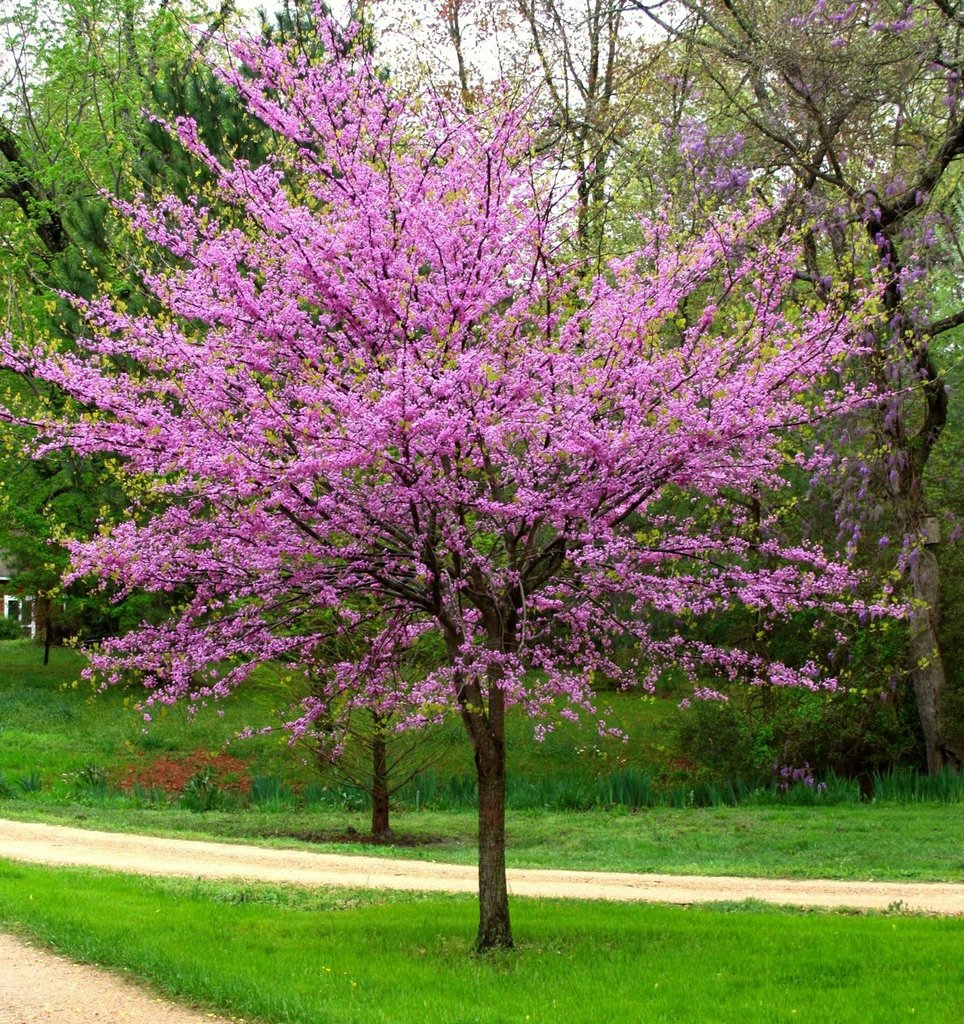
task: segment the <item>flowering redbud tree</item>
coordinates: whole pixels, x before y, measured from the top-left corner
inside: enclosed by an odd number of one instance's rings
[[[781,545],[774,530],[747,525],[746,497],[783,486],[786,464],[801,457],[794,429],[854,403],[839,374],[867,312],[858,304],[809,307],[794,291],[794,251],[754,241],[762,214],[735,218],[682,247],[664,223],[647,225],[649,243],[594,278],[566,260],[567,189],[535,157],[523,110],[466,115],[433,96],[400,96],[359,48],[328,26],[326,62],[312,66],[283,47],[250,41],[235,48],[239,69],[222,72],[277,135],[273,157],[262,167],[218,162],[188,120],[171,127],[219,183],[216,202],[171,197],[122,207],[133,225],[164,257],[142,275],[156,312],[134,315],[107,296],[79,305],[89,329],[74,353],[4,347],[5,365],[55,383],[85,410],[75,418],[39,424],[39,446],[113,455],[146,495],[125,520],[72,547],[74,575],[92,574],[121,594],[135,588],[189,595],[171,619],[106,643],[91,662],[106,683],[137,675],[148,687],[147,705],[227,696],[260,663],[279,658],[311,667],[336,634],[363,628],[372,636],[361,659],[328,664],[323,683],[288,726],[297,739],[339,702],[393,713],[410,728],[450,710],[460,717],[472,746],[479,784],[480,949],[512,945],[504,860],[505,720],[509,710],[533,716],[537,732],[551,729],[554,715],[590,714],[609,731],[593,692],[597,680],[646,686],[667,663],[683,667],[712,699],[712,676],[782,685],[833,686],[812,666],[768,665],[749,654],[692,642],[650,621],[679,621],[739,604],[778,615],[818,607],[840,612],[853,607],[854,574],[810,547]],[[445,662],[416,678],[398,665],[427,629],[444,640]]]

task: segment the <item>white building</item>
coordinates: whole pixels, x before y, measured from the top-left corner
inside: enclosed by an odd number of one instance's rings
[[[19,622],[23,636],[33,638],[36,634],[36,627],[33,596],[15,592],[10,587],[10,581],[16,573],[9,559],[0,553],[0,590],[3,602],[2,613],[3,619],[13,619]]]

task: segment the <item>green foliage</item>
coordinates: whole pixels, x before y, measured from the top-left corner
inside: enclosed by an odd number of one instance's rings
[[[305,787],[302,796],[305,808],[334,808],[351,813],[369,809],[371,804],[370,796],[365,790],[348,785],[332,786],[319,782],[313,782]]]
[[[850,701],[884,716],[894,713],[875,691],[834,696],[785,691],[770,694],[770,725],[762,718],[762,694],[754,690],[752,704],[695,702],[685,711],[677,710],[675,697],[641,699],[633,694],[609,694],[613,717],[630,736],[628,742],[599,739],[590,723],[562,723],[543,743],[533,742],[530,722],[522,716],[510,717],[508,804],[517,811],[615,808],[629,811],[662,806],[690,807],[810,801],[823,805],[860,796],[852,782],[845,797],[831,769],[822,768],[814,755],[823,735],[842,745],[851,736],[844,727],[854,714]],[[223,718],[210,709],[192,717],[177,709],[160,709],[147,730],[134,704],[141,693],[115,687],[101,693],[77,678],[85,659],[74,651],[54,647],[50,666],[42,666],[42,647],[30,641],[0,643],[0,719],[4,727],[0,767],[11,779],[35,769],[54,780],[44,799],[81,798],[85,778],[95,793],[94,775],[120,780],[132,772],[136,776],[156,759],[178,761],[202,749],[219,750],[239,729],[274,724],[274,710],[290,693],[290,679],[284,668],[260,670],[250,687],[222,706]],[[294,760],[283,738],[266,734],[232,745],[230,751],[246,760],[252,779],[247,803],[276,814],[299,806],[355,812],[371,808],[365,790],[333,777],[318,779],[315,765]],[[399,811],[460,810],[475,806],[476,784],[455,723],[447,723],[438,740],[446,753],[436,766],[417,775],[393,795],[393,806]],[[772,769],[791,735],[801,744],[779,764],[810,765],[815,781],[829,786],[826,791],[800,786],[781,793]],[[236,807],[246,801],[239,793],[219,793],[214,776],[197,780],[186,802],[208,810],[227,798]],[[674,728],[683,734],[688,758],[684,763],[667,742]],[[163,799],[142,786],[130,799],[151,807]],[[864,772],[867,782],[874,771],[881,773],[889,762],[884,761]]]
[[[228,801],[228,794],[217,782],[213,771],[208,766],[194,774],[185,785],[180,796],[180,804],[194,813],[203,813],[224,807]]]
[[[136,782],[131,788],[129,795],[130,802],[136,807],[154,807],[167,804],[169,799],[167,793],[163,790],[156,787],[144,787]]]
[[[39,793],[43,788],[43,781],[41,773],[35,770],[21,776],[16,780],[16,784],[24,794]]]
[[[79,769],[65,776],[64,780],[68,783],[73,794],[80,799],[102,799],[107,795],[108,787],[108,779],[106,770],[101,766],[93,763],[89,763],[84,765]]]
[[[251,805],[266,811],[276,811],[295,806],[297,801],[294,794],[288,785],[278,776],[255,775],[251,781],[249,793],[249,798]]]
[[[399,793],[399,800],[414,809],[431,808],[441,810],[464,809],[477,806],[477,781],[467,776],[453,776],[441,780],[433,769],[414,777]]]
[[[23,635],[23,631],[20,623],[16,619],[5,617],[0,619],[0,640],[15,640],[20,639]]]
[[[943,802],[947,803],[964,802],[964,774],[946,769],[932,774],[926,774],[906,768],[894,768],[887,771],[873,773],[873,799],[878,800],[905,803]]]
[[[716,781],[741,776],[757,780],[768,777],[773,763],[773,738],[769,730],[759,727],[753,716],[732,700],[727,702],[713,701],[694,701],[681,714],[677,734],[680,750],[696,770],[697,774]]]
[[[872,773],[897,765],[920,766],[919,723],[909,678],[902,668],[906,657],[904,629],[898,623],[859,630],[845,649],[846,661],[838,668],[844,685],[834,692],[768,687],[734,690],[727,702],[694,700],[680,715],[676,734],[679,751],[698,780],[717,781],[739,777],[761,783],[779,774],[783,768],[807,769],[818,779],[831,773],[863,780],[867,794]]]
[[[5,237],[0,263],[6,285],[0,299],[5,325],[25,346],[50,336],[69,347],[82,325],[65,293],[89,297],[108,290],[132,312],[146,302],[135,268],[150,266],[152,255],[123,226],[101,191],[126,200],[143,189],[197,194],[206,188],[180,147],[161,126],[139,113],[150,108],[169,118],[192,116],[215,153],[264,161],[272,134],[249,115],[234,93],[198,60],[198,48],[211,45],[231,11],[191,0],[177,0],[157,6],[83,0],[56,0],[48,6],[17,5],[5,15],[10,57],[14,64],[0,128],[17,151],[14,161],[8,145],[0,162],[0,178],[22,177],[33,199],[23,210],[4,195]],[[21,431],[0,427],[0,555],[14,560],[20,569],[16,583],[27,593],[43,595],[55,640],[72,637],[97,640],[162,614],[157,598],[132,597],[116,605],[79,583],[64,592],[59,585],[68,561],[60,540],[93,533],[98,519],[125,516],[130,500],[109,463],[54,452],[37,461],[24,459]],[[17,408],[33,414],[62,405],[62,397],[2,373],[0,393]],[[203,44],[191,27],[206,29]]]

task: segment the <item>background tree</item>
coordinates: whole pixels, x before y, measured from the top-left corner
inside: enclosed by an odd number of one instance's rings
[[[563,0],[450,0],[433,13],[408,8],[403,0],[384,0],[372,6],[373,16],[389,47],[400,23],[416,25],[419,59],[413,69],[403,56],[397,61],[413,82],[430,82],[433,88],[456,95],[467,109],[484,102],[495,81],[519,100],[526,99],[543,123],[536,143],[541,154],[551,154],[575,180],[578,199],[577,228],[571,241],[583,258],[593,256],[597,269],[621,246],[624,252],[640,240],[636,224],[640,213],[654,213],[669,183],[664,181],[649,205],[641,202],[637,186],[653,156],[652,126],[659,123],[653,111],[667,83],[661,72],[662,52],[642,37],[647,20],[629,7],[602,1],[579,6]]]
[[[816,287],[849,271],[847,236],[855,230],[863,234],[865,258],[888,277],[884,300],[890,319],[880,333],[870,372],[889,380],[901,396],[875,428],[886,454],[877,489],[902,540],[900,562],[915,604],[909,623],[909,665],[925,739],[928,767],[960,766],[964,752],[951,737],[939,711],[947,680],[938,627],[941,601],[937,552],[924,540],[933,510],[925,492],[926,467],[947,422],[948,393],[933,354],[933,340],[964,323],[961,306],[937,315],[928,289],[934,270],[956,259],[953,245],[956,163],[964,153],[964,116],[961,104],[961,10],[942,2],[914,4],[876,2],[811,6],[787,0],[741,0],[719,4],[688,0],[673,6],[637,3],[672,40],[691,87],[690,108],[705,125],[746,143],[741,159],[755,172],[757,188],[789,190],[787,226],[807,228],[806,271]],[[862,507],[851,513],[856,535],[874,533],[866,513],[878,496],[858,488]]]
[[[23,341],[56,338],[70,348],[81,324],[61,292],[87,296],[106,288],[131,307],[149,300],[130,268],[148,256],[134,251],[105,194],[125,199],[142,189],[158,194],[204,192],[209,183],[197,177],[198,168],[160,126],[142,115],[147,107],[170,117],[193,116],[210,148],[223,156],[263,160],[271,135],[200,58],[217,49],[224,30],[236,15],[230,2],[215,8],[187,2],[148,8],[125,1],[92,4],[84,0],[59,0],[41,10],[36,4],[14,6],[4,19],[6,51],[6,102],[0,121],[0,174],[7,226],[0,250],[0,264],[5,286],[0,304],[6,326]],[[53,452],[39,462],[23,458],[24,433],[8,426],[0,437],[0,477],[3,481],[0,545],[22,570],[17,585],[38,597],[38,623],[48,635],[96,638],[128,629],[143,617],[158,614],[157,601],[138,596],[114,608],[78,587],[65,594],[59,585],[68,561],[58,539],[90,533],[96,519],[121,515],[129,500],[118,474],[101,460]],[[309,5],[287,3],[274,24],[262,19],[262,32],[279,34],[292,45],[317,46]],[[63,400],[46,389],[8,375],[1,383],[8,405],[38,406]]]
[[[389,841],[394,835],[390,824],[391,798],[411,781],[438,761],[451,746],[451,737],[445,738],[431,726],[442,725],[442,708],[400,706],[398,694],[410,691],[417,681],[444,662],[444,651],[437,632],[427,631],[421,635],[395,634],[385,630],[378,603],[370,600],[360,603],[348,621],[318,629],[318,635],[329,631],[336,639],[316,651],[324,659],[312,667],[309,680],[310,698],[321,709],[311,728],[302,737],[324,778],[335,778],[368,794],[371,802],[371,836],[377,841]],[[334,675],[343,662],[353,666],[352,671],[373,681],[361,697],[352,692],[333,702],[329,696]],[[414,714],[424,720],[424,728],[402,728]],[[387,677],[390,683],[380,686],[376,681]]]
[[[917,610],[909,624],[907,662],[923,731],[923,755],[932,770],[959,765],[962,754],[954,720],[939,712],[947,682],[946,653],[954,644],[940,642],[940,610],[960,605],[961,594],[941,594],[939,564],[954,553],[924,542],[935,514],[954,510],[938,502],[941,473],[927,473],[931,453],[945,428],[948,394],[939,371],[941,338],[962,326],[961,304],[938,308],[934,274],[961,272],[955,249],[957,161],[961,149],[960,12],[954,5],[885,3],[831,4],[814,9],[791,1],[671,4],[638,2],[632,8],[555,3],[453,3],[440,10],[464,95],[482,94],[483,67],[496,55],[522,91],[538,86],[552,128],[539,136],[580,179],[584,198],[580,240],[598,253],[623,251],[635,236],[632,218],[697,185],[703,197],[693,224],[720,204],[719,193],[748,187],[782,210],[773,227],[807,234],[799,273],[817,288],[875,265],[892,275],[886,299],[892,318],[864,372],[886,379],[900,395],[890,413],[864,425],[864,458],[876,463],[873,472],[839,489],[834,502],[859,554],[883,578],[898,561]],[[890,536],[900,540],[881,555],[877,542]],[[641,30],[633,15],[649,17],[653,31]]]

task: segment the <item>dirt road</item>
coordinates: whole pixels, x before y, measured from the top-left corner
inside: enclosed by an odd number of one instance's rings
[[[33,947],[20,939],[0,933],[0,1024],[230,1024],[227,1020],[184,1006],[173,1004],[110,973],[74,963],[60,956]]]
[[[0,820],[0,857],[60,866],[79,865],[139,874],[234,879],[314,886],[333,886],[455,892],[476,892],[476,869],[472,866],[361,856],[351,856],[101,832],[57,826]],[[885,909],[898,902],[905,910],[964,915],[964,884],[768,879],[523,869],[508,871],[510,893],[519,896],[658,902],[685,904],[714,901],[755,899],[775,903],[805,906]]]

